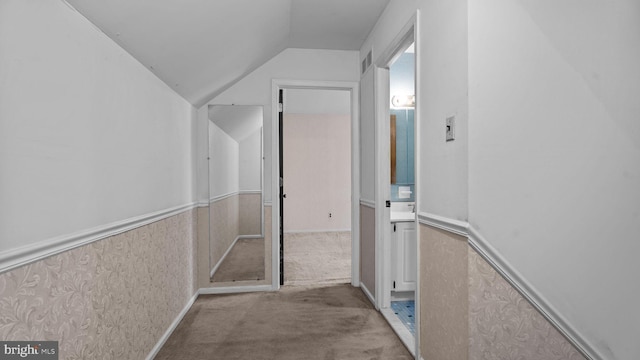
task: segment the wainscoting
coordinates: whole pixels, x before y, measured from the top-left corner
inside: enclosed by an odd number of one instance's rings
[[[581,353],[507,281],[469,245],[467,237],[421,223],[420,229],[421,283],[421,322],[421,354],[424,359],[476,360],[508,359],[565,360],[586,359]]]
[[[195,240],[195,208],[181,213],[48,257],[0,274],[0,338],[4,340],[44,340],[59,341],[60,359],[145,359],[196,293]]]

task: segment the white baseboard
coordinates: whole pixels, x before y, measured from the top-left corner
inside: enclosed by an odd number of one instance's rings
[[[395,314],[391,308],[380,309],[380,312],[409,352],[415,357],[415,338],[402,322]]]
[[[298,233],[318,233],[339,232],[351,232],[350,228],[346,229],[321,229],[301,230],[290,230],[284,231],[285,234]]]
[[[274,289],[271,284],[268,285],[262,285],[240,286],[212,287],[208,288],[199,288],[199,294],[203,295],[208,294],[224,294],[235,293],[258,292],[273,291]]]
[[[364,284],[363,282],[360,282],[360,287],[362,291],[363,291],[370,301],[375,308],[378,309],[375,299],[371,293],[368,289]]]
[[[189,310],[199,295],[199,291],[196,292],[190,299],[182,310],[167,329],[158,341],[146,358],[148,360],[152,360],[157,354],[168,339]]]

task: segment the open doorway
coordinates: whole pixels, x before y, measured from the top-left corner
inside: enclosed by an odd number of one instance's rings
[[[272,242],[272,278],[281,280],[273,283],[274,291],[284,284],[285,272],[284,263],[288,250],[285,246],[284,237],[284,220],[287,216],[287,207],[285,203],[288,199],[287,190],[287,181],[284,177],[284,153],[283,149],[286,145],[286,139],[284,139],[284,118],[285,110],[288,106],[284,92],[292,90],[338,90],[348,95],[350,112],[350,148],[348,152],[341,155],[350,159],[350,199],[351,217],[350,248],[351,252],[350,271],[351,285],[360,287],[360,233],[359,229],[360,219],[359,204],[357,196],[360,192],[359,149],[359,128],[358,124],[359,112],[359,87],[357,82],[324,81],[310,80],[287,80],[273,79],[272,84],[272,118],[279,119],[272,128],[272,154],[277,155],[273,157],[272,170],[273,177],[272,188],[273,198],[278,200],[273,202],[273,213],[280,215],[272,217],[272,237],[279,240]],[[310,193],[315,191],[312,187],[306,186],[305,192]],[[333,218],[334,214],[329,219],[329,211],[325,210],[326,222]],[[309,208],[314,205],[305,203],[304,207]],[[343,230],[334,226],[333,230]],[[312,100],[311,104],[316,104],[316,100]]]
[[[417,81],[419,72],[419,58],[416,45],[416,17],[413,17],[375,62],[376,136],[376,213],[375,217],[376,263],[376,302],[381,312],[401,339],[414,355],[419,359],[420,319],[420,298],[419,249],[417,219],[419,208],[419,143],[415,141],[419,126],[419,85]],[[395,130],[395,140],[391,131]]]
[[[338,284],[351,282],[351,197],[351,95],[349,91],[321,89],[285,89],[283,95],[282,147],[283,197],[283,261],[284,285]]]

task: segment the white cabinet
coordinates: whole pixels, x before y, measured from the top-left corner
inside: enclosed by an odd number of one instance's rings
[[[392,291],[415,291],[416,287],[417,267],[417,240],[415,222],[394,222],[391,227],[392,233],[391,240],[392,282]]]

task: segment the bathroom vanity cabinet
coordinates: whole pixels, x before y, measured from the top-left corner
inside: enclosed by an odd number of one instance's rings
[[[401,222],[393,222],[391,228],[392,233],[391,238],[392,242],[391,247],[392,271],[393,291],[415,291],[416,287],[417,267],[417,245],[416,226],[414,221],[403,221]]]

